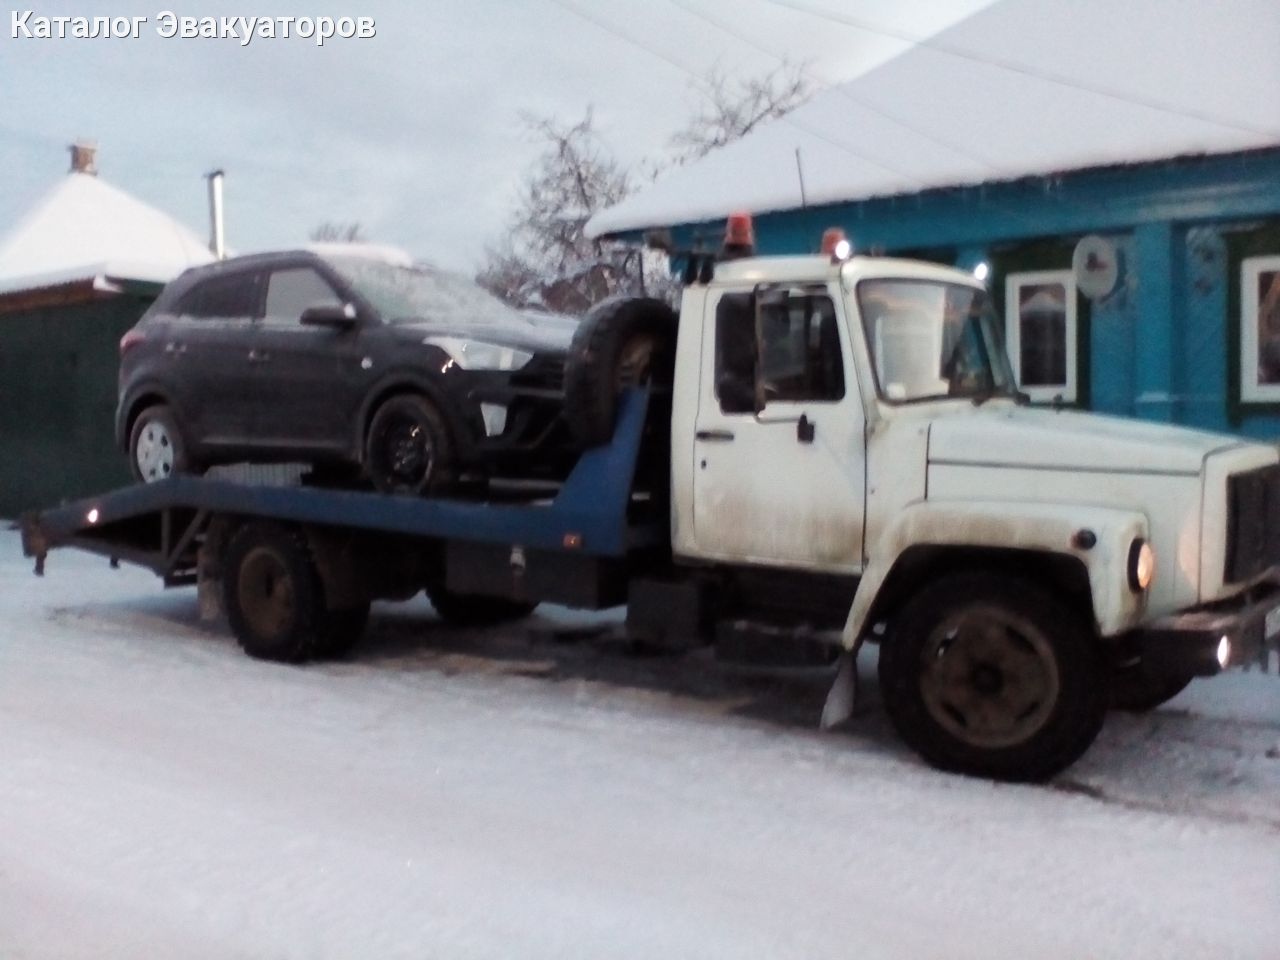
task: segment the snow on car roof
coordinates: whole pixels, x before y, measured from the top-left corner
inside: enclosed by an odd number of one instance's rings
[[[365,259],[384,263],[392,266],[409,267],[414,266],[414,261],[410,254],[401,248],[392,245],[364,243],[322,242],[314,242],[306,245],[304,249],[326,258],[335,257],[344,258]]]
[[[1236,0],[1227,7],[1209,0],[1130,0],[1122,5],[1106,0],[1002,0],[854,80],[824,90],[783,118],[760,126],[742,139],[678,169],[645,190],[596,215],[587,223],[589,236],[720,218],[739,208],[759,213],[802,206],[796,154],[803,169],[805,202],[814,205],[1191,155],[1229,153],[1280,145],[1276,91],[1280,89],[1280,20],[1274,0]],[[815,21],[814,29],[848,27]]]

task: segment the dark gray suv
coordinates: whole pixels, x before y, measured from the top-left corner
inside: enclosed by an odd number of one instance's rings
[[[571,324],[541,324],[497,300],[460,275],[341,245],[329,249],[245,256],[190,270],[172,282],[122,342],[116,432],[137,479],[148,482],[226,462],[302,462],[358,469],[378,490],[428,494],[469,476],[557,476],[572,459],[561,418],[565,353],[574,329]]]

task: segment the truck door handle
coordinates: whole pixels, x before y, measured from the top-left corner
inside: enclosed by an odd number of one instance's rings
[[[695,433],[695,439],[701,441],[709,441],[726,442],[731,441],[735,438],[733,432],[726,430],[700,430]]]
[[[813,442],[815,437],[815,425],[813,421],[809,420],[805,414],[802,414],[797,422],[797,441],[801,443],[808,444]]]
[[[256,349],[250,349],[248,356],[249,363],[262,363],[270,360],[270,354],[265,351],[260,351]]]
[[[172,355],[178,355],[185,354],[187,349],[185,344],[174,342],[167,342],[164,348],[164,353]]]

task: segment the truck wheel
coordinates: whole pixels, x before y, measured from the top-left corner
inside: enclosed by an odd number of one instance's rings
[[[339,658],[345,655],[359,640],[363,634],[368,622],[370,611],[370,604],[366,602],[355,607],[325,611],[318,628],[313,655],[320,658]]]
[[[433,404],[424,397],[413,394],[400,394],[384,401],[370,420],[365,447],[365,468],[376,489],[385,493],[416,495],[431,494],[447,488],[452,481],[454,469],[452,444],[443,418]]]
[[[677,320],[675,312],[665,302],[652,298],[629,298],[605,301],[591,310],[575,332],[566,363],[565,380],[565,418],[575,440],[584,448],[604,444],[612,437],[617,409],[618,394],[627,387],[651,383],[668,386],[674,378],[674,356]]]
[[[470,627],[483,627],[521,620],[530,615],[537,606],[537,602],[521,602],[506,599],[456,593],[441,586],[430,586],[425,591],[432,605],[443,620],[453,626]]]
[[[1178,694],[1190,684],[1194,676],[1149,674],[1143,668],[1141,662],[1116,669],[1111,678],[1110,703],[1112,709],[1136,713],[1143,713],[1152,711]]]
[[[145,408],[137,415],[130,432],[129,450],[130,468],[135,479],[143,483],[155,482],[178,474],[194,472],[181,431],[170,408],[162,403]]]
[[[1069,609],[1033,582],[982,573],[948,576],[923,589],[905,608],[880,651],[879,677],[887,713],[901,737],[929,763],[946,770],[1004,780],[1044,781],[1069,766],[1089,747],[1102,726],[1108,701],[1107,671],[1097,640]]]
[[[272,524],[252,523],[235,534],[228,545],[223,564],[224,607],[233,632],[244,651],[254,658],[293,663],[304,661],[316,653],[326,614],[322,585],[305,541],[299,533]]]

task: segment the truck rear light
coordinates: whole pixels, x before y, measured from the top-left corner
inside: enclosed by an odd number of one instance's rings
[[[145,341],[146,338],[144,333],[136,329],[131,329],[124,334],[119,343],[119,350],[121,357],[131,348]]]

